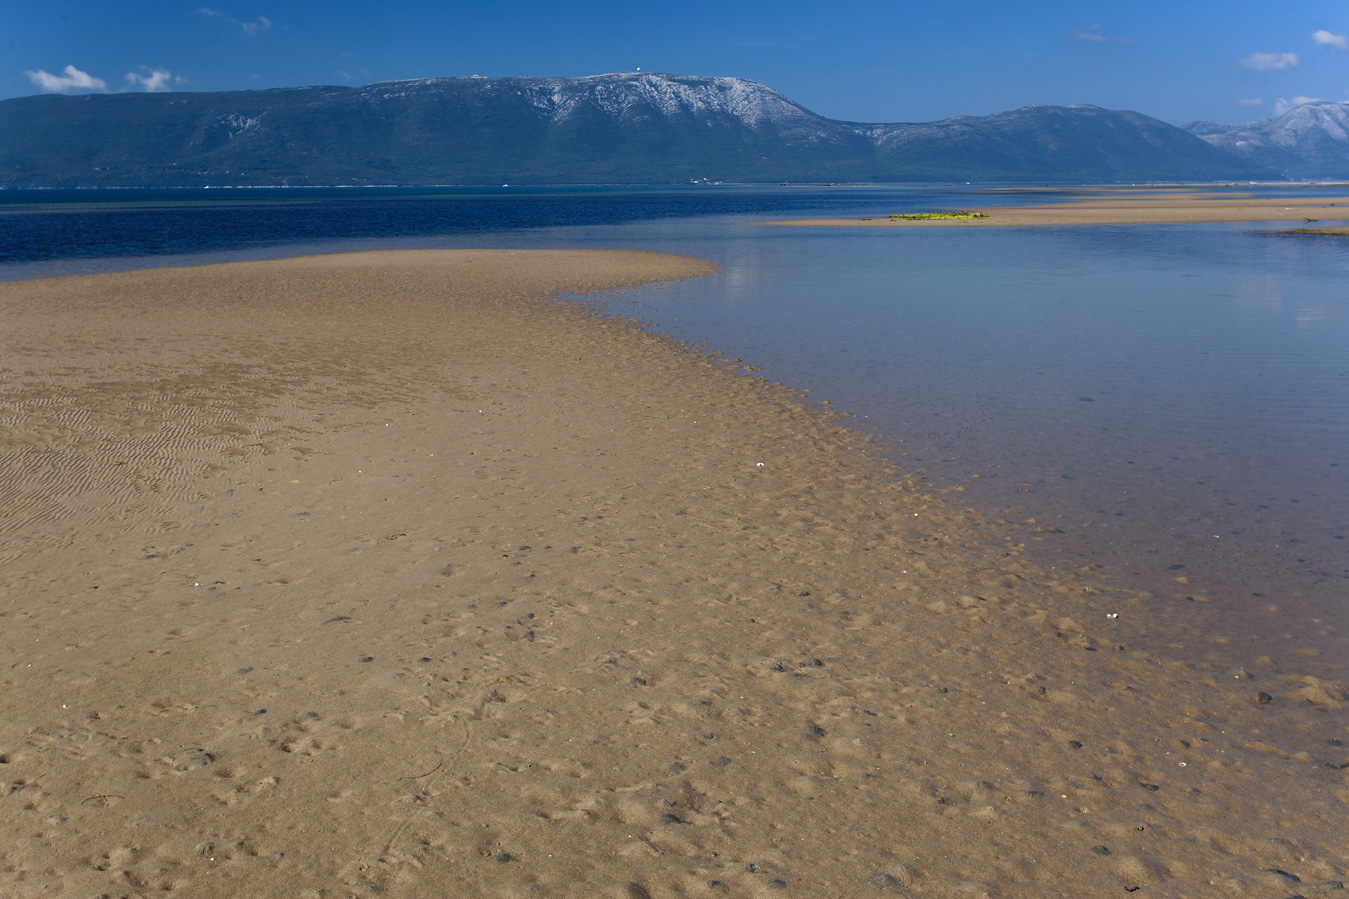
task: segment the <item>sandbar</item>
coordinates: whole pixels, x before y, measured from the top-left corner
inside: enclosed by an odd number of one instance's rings
[[[1238,668],[1207,652],[1224,634],[1175,597],[1150,597],[1096,569],[1054,570],[1029,559],[1015,532],[885,461],[875,442],[800,394],[622,319],[554,298],[716,273],[706,262],[641,252],[460,250],[364,253],[0,284],[0,795],[0,895],[185,897],[467,896],[646,897],[701,896],[1278,896],[1334,889],[1349,878],[1344,842],[1349,786],[1345,687],[1262,659]]]
[[[833,218],[784,220],[759,223],[775,225],[873,227],[899,228],[916,227],[979,227],[1126,224],[1175,224],[1236,222],[1295,221],[1305,224],[1349,222],[1349,196],[1310,196],[1299,198],[1274,198],[1232,195],[1185,189],[1078,188],[1079,198],[1066,202],[984,207],[962,210],[982,214],[985,218],[909,220],[884,217],[843,219]],[[1034,198],[1036,191],[1024,190],[1016,192]]]

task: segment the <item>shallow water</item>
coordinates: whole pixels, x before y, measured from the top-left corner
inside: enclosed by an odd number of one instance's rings
[[[963,489],[958,500],[1016,524],[1013,536],[1051,564],[1101,563],[1168,602],[1202,601],[1236,658],[1316,650],[1321,664],[1336,665],[1349,654],[1349,299],[1349,240],[1259,233],[1260,224],[1003,229],[901,229],[783,228],[744,223],[796,214],[841,215],[984,205],[1016,199],[972,190],[890,188],[538,192],[525,196],[475,192],[282,196],[234,194],[224,203],[194,197],[116,197],[89,204],[0,204],[0,279],[157,265],[389,247],[518,246],[632,247],[708,257],[724,268],[716,277],[629,292],[611,307],[766,368],[766,374],[855,415],[854,424],[879,431],[901,465],[924,470],[935,486]]]
[[[698,250],[727,267],[723,278],[636,292],[640,316],[674,328],[676,336],[720,340],[749,362],[770,361],[772,378],[801,383],[884,434],[903,465],[925,469],[934,484],[964,489],[961,501],[984,510],[1005,510],[1035,554],[1065,563],[1100,562],[1158,596],[1212,600],[1222,628],[1266,654],[1272,637],[1293,650],[1317,649],[1328,663],[1343,658],[1349,611],[1349,303],[1349,245],[1335,240],[1255,233],[1247,225],[901,231],[743,228],[755,234]]]

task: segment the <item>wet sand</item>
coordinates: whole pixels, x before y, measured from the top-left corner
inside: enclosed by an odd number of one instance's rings
[[[884,218],[834,219],[803,219],[768,222],[762,224],[882,227],[957,227],[1054,226],[1088,224],[1170,224],[1261,221],[1294,221],[1306,224],[1316,222],[1349,222],[1349,196],[1309,196],[1301,198],[1261,198],[1211,193],[1189,189],[1121,188],[1079,188],[1080,198],[1064,203],[1016,205],[960,210],[984,214],[987,218],[910,220]],[[1035,190],[1015,190],[1033,198]]]
[[[1324,235],[1331,236],[1349,236],[1349,226],[1332,226],[1328,227],[1306,228],[1283,229],[1281,233]]]
[[[1349,709],[1344,686],[1271,663],[1233,670],[1207,656],[1222,640],[1176,601],[1151,598],[1094,570],[1045,570],[1026,558],[1005,523],[988,520],[874,456],[868,440],[802,396],[619,320],[550,298],[712,273],[699,261],[633,252],[417,251],[348,255],[0,284],[0,835],[3,896],[785,896],[1285,896],[1335,890],[1349,879],[1344,843],[1349,799]]]

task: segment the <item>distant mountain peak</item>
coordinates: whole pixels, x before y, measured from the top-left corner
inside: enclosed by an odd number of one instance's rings
[[[630,72],[600,74],[570,78],[481,77],[424,79],[412,81],[381,82],[369,87],[385,90],[399,90],[412,87],[455,88],[469,80],[482,89],[494,91],[518,91],[539,109],[550,111],[556,119],[564,119],[583,109],[596,109],[619,118],[650,115],[681,116],[728,115],[754,128],[766,122],[800,121],[815,116],[780,93],[760,83],[738,77],[673,75],[664,73]]]

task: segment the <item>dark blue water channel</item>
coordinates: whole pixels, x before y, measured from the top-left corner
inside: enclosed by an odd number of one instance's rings
[[[940,191],[919,187],[902,191],[851,187],[691,187],[627,188],[371,188],[233,188],[165,190],[46,190],[0,191],[0,265],[243,252],[350,241],[403,240],[504,233],[567,226],[613,225],[641,221],[712,216],[764,217],[783,213],[825,215],[899,201],[907,208],[942,202]]]
[[[1237,658],[1315,650],[1317,664],[1334,668],[1349,652],[1349,239],[1271,233],[1277,224],[949,229],[788,228],[753,223],[777,218],[959,209],[1026,201],[1026,196],[980,186],[719,187],[514,190],[287,190],[0,192],[0,280],[200,262],[393,247],[629,247],[700,256],[723,266],[720,275],[609,297],[611,307],[766,368],[770,376],[856,415],[855,425],[880,432],[897,461],[942,487],[961,488],[955,499],[1015,523],[1015,537],[1052,566],[1102,562],[1124,583],[1155,592],[1162,603],[1185,603],[1187,594],[1213,600],[1205,609]],[[1066,189],[1038,192],[1036,201],[1067,195]],[[1306,187],[1271,190],[1304,196]]]

